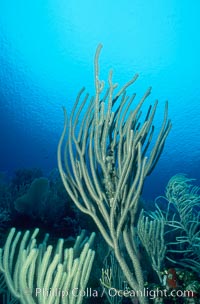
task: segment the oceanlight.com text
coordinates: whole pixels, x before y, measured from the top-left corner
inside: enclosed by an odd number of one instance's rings
[[[191,291],[187,290],[186,291],[182,290],[172,290],[162,289],[162,290],[158,288],[154,289],[145,288],[142,290],[137,291],[128,289],[129,288],[122,290],[118,290],[115,288],[109,288],[111,289],[107,289],[107,292],[108,296],[113,297],[131,297],[129,298],[138,297],[146,297],[150,299],[169,297],[176,298],[182,298],[193,297],[194,295],[195,294]]]

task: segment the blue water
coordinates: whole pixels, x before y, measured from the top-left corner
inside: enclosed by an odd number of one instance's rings
[[[146,179],[143,195],[152,198],[163,193],[165,186],[172,175],[179,173],[184,173],[191,177],[196,178],[198,184],[200,179],[200,87],[199,83],[200,75],[200,38],[199,34],[200,24],[199,12],[200,8],[200,1],[193,0],[191,4],[185,0],[170,0],[166,1],[154,0],[127,0],[111,1],[74,0],[45,1],[7,0],[0,2],[0,170],[11,176],[16,169],[38,167],[47,173],[57,166],[56,155],[57,144],[63,125],[63,115],[61,107],[65,105],[69,114],[77,94],[82,86],[86,86],[87,90],[93,94],[94,90],[93,65],[94,54],[99,41],[104,45],[100,59],[101,73],[101,78],[106,80],[108,70],[113,67],[114,73],[114,80],[120,84],[126,83],[137,71],[140,75],[133,89],[138,95],[138,101],[148,86],[154,87],[152,93],[148,100],[146,107],[156,99],[160,100],[154,126],[159,129],[163,113],[165,100],[169,100],[169,116],[173,123],[173,127],[167,140],[161,159],[151,176]]]

